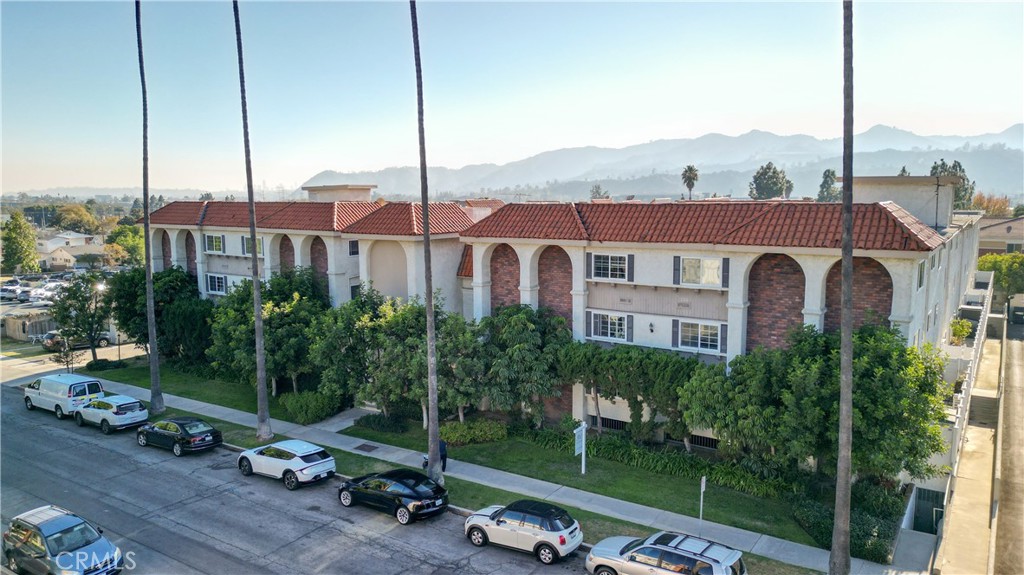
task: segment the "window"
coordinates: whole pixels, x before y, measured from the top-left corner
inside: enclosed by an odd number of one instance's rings
[[[349,246],[349,256],[359,256],[359,244],[358,240],[351,240],[348,242]]]
[[[207,293],[226,294],[226,276],[220,275],[208,274],[206,275],[207,281]]]
[[[623,315],[617,315],[598,313],[592,314],[592,333],[593,337],[621,340],[625,341],[627,338],[626,327],[627,329],[627,317]]]
[[[243,255],[252,255],[252,248],[251,250],[252,243],[251,238],[247,236],[242,236],[242,251]],[[263,238],[256,238],[258,239],[256,252],[258,256],[263,254]]]
[[[361,286],[359,284],[350,286],[350,299],[353,300],[358,299],[360,294],[360,290]]]
[[[716,324],[682,320],[673,320],[673,346],[685,349],[719,352],[721,348],[720,325]]]
[[[206,252],[224,253],[224,235],[204,235],[204,244]]]
[[[674,260],[673,283],[677,285],[721,286],[726,287],[723,275],[723,259],[715,258],[676,257]]]
[[[676,573],[690,573],[697,560],[674,552],[664,551],[661,560],[661,568]]]
[[[935,269],[936,265],[936,254],[932,253],[930,257],[930,269]]]
[[[926,262],[923,260],[919,262],[918,271],[918,289],[922,288],[924,283],[926,265],[925,267]]]
[[[1024,244],[1018,243],[1007,243],[1006,253],[1020,253]]]
[[[661,550],[656,548],[644,547],[634,552],[630,557],[630,561],[653,566],[658,566],[661,553]]]
[[[626,280],[628,276],[628,266],[627,257],[622,255],[611,255],[593,254],[593,277],[596,278],[622,280]]]
[[[510,510],[506,510],[500,518],[500,520],[504,521],[508,524],[515,526],[520,525],[523,519],[524,515],[522,512]]]

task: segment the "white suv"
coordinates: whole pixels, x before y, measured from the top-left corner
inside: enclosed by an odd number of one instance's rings
[[[465,523],[465,533],[473,545],[480,546],[490,543],[535,554],[542,563],[550,564],[574,552],[582,544],[583,536],[579,523],[572,518],[566,510],[550,503],[530,500],[519,500],[507,506],[495,505],[479,510],[468,517]]]
[[[695,575],[747,575],[741,552],[721,544],[694,536],[662,531],[645,538],[617,536],[604,539],[593,546],[585,561],[585,567],[588,573],[599,575],[641,575],[683,573]]]
[[[335,460],[329,453],[317,445],[301,440],[286,440],[269,445],[243,451],[238,457],[237,464],[242,474],[246,476],[258,474],[281,479],[288,490],[297,489],[301,484],[313,482],[331,477],[336,473]]]

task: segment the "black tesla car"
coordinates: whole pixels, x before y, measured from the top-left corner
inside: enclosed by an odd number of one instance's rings
[[[394,516],[400,524],[405,525],[416,519],[443,513],[448,508],[448,494],[446,489],[421,473],[407,469],[396,469],[380,473],[361,476],[345,482],[338,490],[339,501],[347,507],[357,502],[376,508]]]
[[[154,423],[148,423],[137,430],[137,441],[140,446],[151,445],[171,449],[175,456],[180,456],[186,453],[207,450],[222,444],[222,433],[206,422],[194,417],[173,417]]]

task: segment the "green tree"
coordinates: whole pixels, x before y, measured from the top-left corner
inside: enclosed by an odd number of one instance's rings
[[[271,275],[268,283],[267,296],[270,300],[279,303],[284,303],[293,299],[296,294],[322,309],[330,308],[331,303],[327,279],[321,276],[311,267],[297,267],[284,269]]]
[[[650,441],[654,428],[653,420],[644,421],[645,405],[649,398],[650,386],[646,377],[646,362],[653,349],[629,345],[618,345],[611,348],[604,365],[606,380],[601,392],[609,399],[617,397],[625,400],[630,410],[630,421],[626,429],[635,441]]]
[[[607,191],[603,190],[602,185],[596,184],[590,189],[590,199],[606,199],[610,196]]]
[[[816,200],[818,202],[838,202],[842,200],[841,190],[835,186],[837,176],[834,169],[826,169],[823,173],[821,182]]]
[[[211,324],[214,305],[211,300],[188,297],[181,297],[172,300],[164,306],[159,324],[160,332],[160,350],[165,356],[179,360],[188,365],[194,365],[207,362],[206,351],[212,344]]]
[[[214,201],[214,197],[212,193],[210,192],[203,192],[198,198],[199,201]]]
[[[438,382],[439,404],[448,410],[457,410],[460,422],[465,422],[465,409],[478,403],[483,398],[479,384],[486,377],[487,368],[484,358],[483,344],[479,337],[477,325],[463,318],[460,314],[445,314],[441,321],[438,336]]]
[[[682,182],[688,191],[688,199],[692,201],[692,190],[695,184],[699,179],[699,171],[693,164],[687,165],[681,175]]]
[[[685,358],[675,353],[658,350],[650,353],[645,364],[645,379],[649,382],[650,388],[647,392],[647,403],[653,414],[663,416],[666,420],[661,424],[669,435],[678,440],[682,440],[687,451],[691,451],[690,435],[692,430],[686,424],[680,404],[679,388],[690,379],[698,364],[698,359],[691,357]]]
[[[68,231],[72,231],[84,234],[96,234],[100,227],[100,223],[94,215],[86,209],[85,205],[79,204],[66,204],[57,209],[56,219],[53,221],[53,225],[59,229]]]
[[[254,317],[252,281],[243,280],[217,301],[214,307],[211,322],[211,346],[205,351],[214,369],[239,381],[257,385],[256,374]]]
[[[61,289],[60,296],[56,298],[50,310],[54,320],[61,328],[62,336],[66,339],[83,339],[88,342],[93,361],[97,359],[96,347],[101,335],[108,334],[108,321],[111,315],[109,299],[103,294],[106,287],[101,276],[90,274],[84,274],[75,277]]]
[[[145,257],[145,250],[144,233],[143,229],[135,225],[119,225],[106,236],[105,243],[109,245],[117,245],[124,249],[126,256],[126,260],[122,262],[127,265],[136,266],[140,266],[144,263]]]
[[[786,176],[785,171],[774,166],[771,161],[766,164],[761,166],[754,175],[752,180],[749,185],[749,194],[752,199],[769,199],[779,197],[788,198],[793,189],[793,183]]]
[[[266,321],[267,345],[269,352],[267,356],[267,370],[272,382],[272,392],[275,397],[278,393],[278,379],[286,376],[291,380],[293,393],[299,393],[299,377],[312,371],[313,366],[308,357],[309,347],[305,332],[315,316],[324,309],[315,302],[301,296],[296,292],[289,301],[278,303],[271,300],[264,304],[264,313]]]
[[[106,296],[110,302],[113,318],[119,330],[125,333],[130,340],[147,347],[150,340],[147,315],[146,275],[144,268],[133,268],[116,274],[109,280]],[[153,286],[154,316],[157,328],[157,337],[162,340],[166,334],[164,322],[164,309],[175,302],[194,301],[200,298],[195,278],[180,268],[176,267],[153,274]],[[201,326],[191,326],[195,329],[201,329]]]
[[[910,174],[905,165],[901,168],[901,169],[899,173],[897,175],[902,177],[906,176],[910,176]]]
[[[937,162],[934,162],[930,172],[930,176],[955,176],[961,179],[954,187],[954,209],[969,209],[972,203],[975,190],[975,182],[969,179],[963,166],[956,160],[951,164],[947,164],[944,158]]]
[[[1024,216],[1024,204],[1019,204],[1019,205],[1014,206],[1012,216],[1015,218],[1019,217]]]
[[[987,254],[980,257],[978,261],[978,269],[982,271],[994,271],[994,285],[998,294],[1005,300],[1018,293],[1024,293],[1024,253],[1017,252],[1004,254]]]
[[[19,273],[40,272],[39,259],[36,248],[36,234],[35,229],[25,218],[21,212],[14,212],[8,222],[2,228],[2,246],[3,250],[2,263],[2,272],[6,274]]]
[[[144,217],[143,208],[143,203],[141,199],[135,198],[129,211],[129,216],[131,224],[132,223],[136,222]]]
[[[605,379],[602,367],[606,350],[591,342],[584,342],[572,341],[560,349],[557,361],[559,378],[566,383],[583,385],[585,393],[590,392],[597,422],[596,429],[598,434],[603,433],[602,417],[600,407],[600,385]]]

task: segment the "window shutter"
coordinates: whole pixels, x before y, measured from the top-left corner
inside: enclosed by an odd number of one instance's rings
[[[679,345],[679,319],[672,319],[672,337],[671,344],[673,348],[677,348]]]
[[[587,311],[585,315],[585,319],[586,327],[585,331],[586,337],[592,337],[592,312]],[[589,263],[589,257],[588,260]]]
[[[728,258],[722,258],[722,288],[729,288],[729,279],[730,267],[729,269],[730,259]]]
[[[241,239],[242,249],[242,254],[244,255],[248,255],[245,244],[246,242],[246,237],[242,235]]]
[[[222,252],[226,251],[226,235],[221,235],[221,250]]]
[[[586,263],[585,267],[586,269],[586,279],[592,279],[593,257],[593,253],[586,253],[586,259],[585,257]],[[589,311],[588,313],[588,324],[589,322]],[[588,333],[589,336],[589,330]]]
[[[673,285],[680,285],[681,281],[681,256],[674,256],[673,261]]]
[[[634,255],[630,253],[627,257],[627,281],[632,282],[634,281]]]
[[[633,315],[626,315],[626,342],[633,342]],[[632,259],[632,256],[629,257]]]
[[[728,324],[723,323],[720,326],[719,338],[720,350],[721,353],[726,354],[728,351]]]

